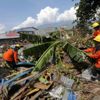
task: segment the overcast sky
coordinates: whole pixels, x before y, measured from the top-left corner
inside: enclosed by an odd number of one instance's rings
[[[66,23],[68,22],[66,21],[71,22],[76,18],[75,13],[76,11],[74,7],[75,3],[79,2],[79,0],[73,0],[75,1],[69,0],[0,0],[0,33],[13,29],[17,29],[23,27],[28,27],[32,26],[37,27],[47,24],[49,25],[50,24],[61,23],[66,22]]]

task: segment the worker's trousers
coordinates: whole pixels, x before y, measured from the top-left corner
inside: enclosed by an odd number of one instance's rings
[[[15,61],[6,61],[9,66],[14,69],[17,68]]]

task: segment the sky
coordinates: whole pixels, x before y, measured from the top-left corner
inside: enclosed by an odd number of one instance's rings
[[[48,0],[0,0],[0,33],[11,30],[16,29],[18,29],[24,27],[28,27],[35,26],[33,27],[46,26],[44,27],[51,25],[59,23],[66,23],[67,26],[67,23],[72,23],[72,21],[76,19],[75,12],[76,14],[76,9],[74,7],[75,3],[79,2],[79,0]]]

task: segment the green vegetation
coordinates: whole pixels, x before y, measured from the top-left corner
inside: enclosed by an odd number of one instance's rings
[[[91,24],[91,21],[95,21],[96,17],[95,14],[96,14],[98,9],[100,9],[100,0],[80,0],[79,4],[77,4],[75,5],[80,7],[77,9],[77,13],[76,14],[77,18],[76,23],[77,21],[77,27],[81,28],[81,31],[84,31],[82,32],[86,34],[87,31],[88,33],[88,29]]]

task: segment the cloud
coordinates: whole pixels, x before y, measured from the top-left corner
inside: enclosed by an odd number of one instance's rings
[[[47,7],[43,9],[42,9],[38,15],[37,13],[37,17],[36,22],[37,26],[40,25],[50,23],[56,22],[57,16],[60,14],[58,13],[59,9],[58,8],[54,8]]]
[[[60,21],[58,22],[62,21],[75,20],[76,18],[76,14],[75,16],[76,11],[74,7],[73,7],[68,10],[64,11],[64,13],[62,13],[58,16],[57,21]]]
[[[31,18],[33,17],[28,17],[26,20],[17,26],[16,26],[12,29],[18,29],[23,27],[27,27],[35,25],[35,19]]]
[[[12,28],[14,29],[18,29],[24,27],[28,27],[32,26],[36,27],[41,25],[55,23],[59,23],[65,21],[63,22],[71,21],[76,19],[76,14],[75,16],[76,11],[77,10],[73,7],[68,10],[63,11],[65,12],[60,13],[58,8],[55,8],[47,7],[43,9],[41,9],[41,10],[36,16],[36,18],[28,17],[27,17],[25,21],[18,25]]]
[[[0,25],[0,34],[4,32],[5,32],[5,25],[1,24]]]

